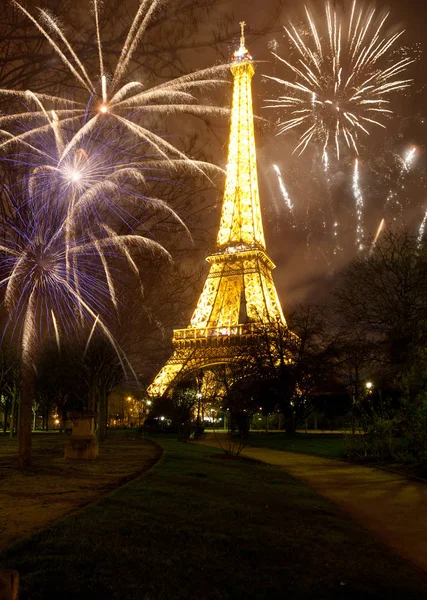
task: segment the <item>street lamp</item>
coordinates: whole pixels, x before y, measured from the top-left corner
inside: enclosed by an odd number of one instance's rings
[[[367,381],[365,385],[368,390],[371,390],[373,386],[373,383],[371,381]]]

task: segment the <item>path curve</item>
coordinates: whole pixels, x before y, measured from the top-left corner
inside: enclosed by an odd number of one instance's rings
[[[328,498],[402,556],[416,564],[427,572],[427,484],[401,475],[370,467],[358,465],[335,459],[330,459],[306,454],[262,448],[246,447],[241,454],[281,468],[294,477],[300,479],[319,493]],[[202,439],[201,443],[211,446],[218,446],[213,437]]]

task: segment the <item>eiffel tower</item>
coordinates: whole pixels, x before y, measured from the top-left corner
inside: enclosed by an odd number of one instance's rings
[[[250,336],[255,334],[260,322],[279,321],[286,325],[272,276],[275,265],[267,254],[262,223],[258,186],[251,85],[251,81],[255,71],[253,61],[245,45],[244,29],[245,23],[241,22],[240,48],[233,54],[231,70],[234,79],[230,134],[225,188],[220,222],[215,253],[207,257],[210,268],[204,287],[189,325],[186,329],[173,330],[174,352],[148,389],[149,395],[162,395],[180,377],[216,364],[229,363],[238,355],[238,347]]]

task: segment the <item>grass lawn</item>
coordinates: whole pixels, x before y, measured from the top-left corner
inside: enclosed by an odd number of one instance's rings
[[[148,468],[160,455],[158,446],[144,440],[134,432],[126,431],[110,431],[108,440],[100,445],[100,458],[95,461],[74,461],[64,459],[64,444],[67,437],[56,432],[48,433],[36,433],[32,436],[33,456],[32,468],[21,471],[17,469],[18,440],[14,439],[10,440],[8,435],[0,435],[0,551],[21,536],[34,532],[67,513],[95,500],[102,495]]]
[[[248,443],[249,446],[272,448],[272,449],[296,452],[304,452],[334,458],[340,458],[345,456],[344,451],[344,434],[332,434],[296,433],[292,435],[288,435],[283,432],[272,432],[267,434],[264,432],[251,432]]]
[[[185,444],[165,438],[159,440],[167,452],[153,469],[76,513],[64,518],[52,526],[13,546],[0,556],[0,567],[17,569],[20,573],[22,588],[20,600],[119,599],[269,599],[273,598],[354,599],[407,599],[427,597],[427,575],[393,554],[325,500],[283,472],[268,466],[215,458],[217,450],[194,444]]]

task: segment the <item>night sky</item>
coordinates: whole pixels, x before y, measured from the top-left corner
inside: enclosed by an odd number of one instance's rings
[[[331,164],[331,183],[329,191],[325,188],[320,148],[312,144],[301,157],[292,154],[297,136],[292,132],[277,137],[275,127],[264,127],[257,134],[258,167],[264,223],[269,253],[277,265],[274,275],[279,294],[285,307],[300,302],[324,300],[330,288],[330,279],[356,255],[355,234],[355,202],[352,187],[354,154],[344,151],[339,162]],[[394,115],[386,121],[387,130],[373,126],[370,136],[361,138],[360,160],[360,181],[364,204],[364,228],[367,247],[370,234],[374,235],[383,216],[384,202],[391,190],[396,190],[399,206],[390,207],[386,219],[390,226],[406,226],[417,235],[427,207],[426,173],[427,163],[426,146],[427,136],[426,91],[425,76],[427,60],[424,38],[427,25],[427,6],[425,2],[413,0],[404,3],[398,0],[376,2],[377,11],[390,10],[387,31],[406,30],[396,46],[397,56],[411,55],[418,61],[409,67],[404,76],[414,80],[410,88],[389,96]],[[285,78],[285,69],[271,54],[270,49],[275,46],[279,55],[292,60],[283,27],[289,20],[300,25],[304,18],[302,3],[289,0],[284,2],[277,18],[272,23],[271,16],[277,7],[275,2],[257,3],[231,2],[224,6],[225,13],[233,12],[236,20],[236,44],[238,44],[238,21],[244,19],[247,23],[247,44],[255,60],[259,62],[253,82],[255,113],[274,122],[278,116],[277,110],[265,108],[265,100],[283,94],[279,85],[268,80],[262,75],[274,75]],[[329,192],[334,221],[338,222],[339,250],[333,253],[334,243],[330,214],[326,228],[321,224],[328,208],[326,199]],[[277,178],[273,168],[275,164],[280,168],[286,188],[294,206],[294,217],[290,214],[281,194]],[[411,169],[399,180],[401,158],[415,144],[416,157]],[[322,2],[312,2],[310,6],[320,31],[325,20]],[[338,11],[350,12],[351,2],[335,2]],[[226,146],[221,151],[225,162]],[[223,102],[230,101],[226,94]]]
[[[304,3],[294,0],[269,0],[254,2],[211,0],[212,9],[206,17],[202,2],[194,1],[197,8],[195,21],[189,23],[184,43],[178,48],[168,48],[176,53],[179,67],[164,73],[168,77],[227,61],[239,43],[239,20],[247,22],[247,45],[256,63],[253,91],[255,114],[271,122],[257,128],[258,171],[263,215],[268,251],[277,266],[274,276],[285,310],[291,304],[324,300],[331,286],[331,279],[357,254],[356,235],[356,207],[352,183],[355,154],[344,150],[339,161],[331,160],[328,186],[323,173],[322,150],[318,144],[311,144],[301,156],[292,153],[298,137],[294,131],[277,137],[276,123],[280,115],[276,109],[265,109],[266,101],[283,94],[283,88],[265,77],[269,75],[292,79],[292,75],[270,54],[273,46],[279,55],[292,61],[294,57],[282,27],[291,21],[299,28],[304,24]],[[386,3],[380,0],[376,4],[378,12],[390,10],[387,31],[392,33],[404,28],[405,32],[395,47],[395,53],[386,60],[398,60],[402,55],[417,58],[417,62],[409,67],[404,76],[414,80],[410,88],[390,96],[393,115],[386,121],[386,129],[372,126],[371,135],[360,140],[360,186],[364,204],[363,224],[367,249],[384,215],[389,226],[406,226],[417,236],[427,208],[427,136],[426,85],[427,57],[424,39],[427,26],[427,3],[421,0],[390,0]],[[94,29],[87,0],[77,0],[68,14],[54,0],[45,0],[42,4],[57,13],[84,59],[96,69],[96,50],[93,39],[84,38],[82,31]],[[132,0],[117,4],[106,1],[101,35],[106,42],[106,59],[110,69],[117,59],[124,36],[135,13],[137,2]],[[212,120],[210,131],[195,120],[182,119],[181,128],[177,127],[176,138],[197,134],[214,162],[225,167],[227,158],[228,125],[225,119]],[[208,197],[204,210],[198,210],[194,228],[208,230],[206,237],[198,237],[194,253],[199,264],[215,249],[216,230],[219,222],[223,182],[219,181],[214,201]],[[309,4],[321,35],[326,34],[324,2],[317,0]],[[167,14],[179,5],[178,0],[165,2],[154,33],[154,50],[157,32],[167,30]],[[231,107],[231,85],[208,98],[201,95],[201,101],[213,101],[222,106]],[[147,78],[146,58],[142,52],[142,59],[136,58],[131,77]],[[282,195],[274,165],[279,168],[294,209],[292,215]],[[402,159],[411,147],[416,147],[415,161],[402,179]],[[351,0],[331,2],[345,19],[351,8]],[[60,73],[67,73],[59,59],[55,60],[52,80]],[[392,190],[398,203],[392,203],[384,214],[385,201]],[[75,82],[66,80],[66,91],[75,94]],[[28,7],[35,12],[38,2],[29,1]],[[194,222],[183,213],[190,230]],[[6,80],[1,83],[6,87],[13,87],[14,83]],[[163,50],[174,43],[166,38]],[[20,86],[31,86],[28,81],[20,81]],[[366,2],[358,2],[359,7],[371,6]],[[45,84],[45,61],[41,84]]]

